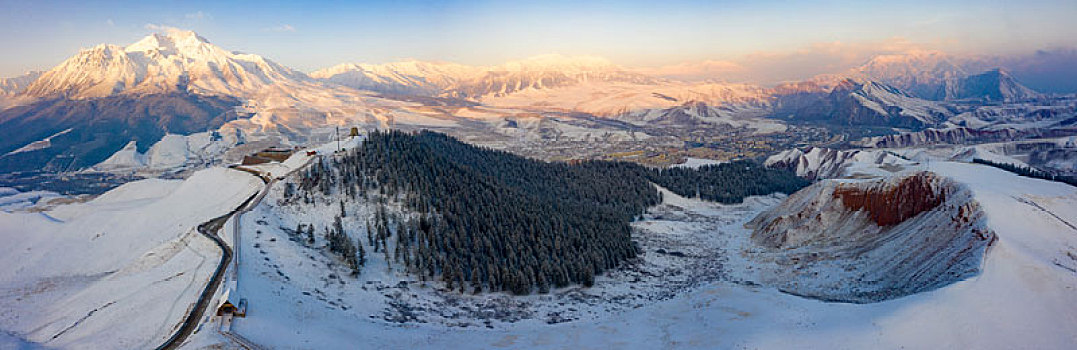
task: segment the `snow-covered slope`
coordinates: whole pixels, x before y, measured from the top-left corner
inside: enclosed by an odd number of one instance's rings
[[[475,99],[491,96],[503,96],[525,90],[541,90],[587,83],[614,83],[651,84],[656,80],[648,76],[632,72],[605,59],[592,56],[582,56],[572,57],[554,54],[537,56],[484,69],[483,73],[450,89],[448,94],[452,96]]]
[[[632,72],[605,59],[592,56],[568,56],[552,54],[537,56],[493,66],[470,66],[458,64],[437,62],[405,61],[378,65],[346,63],[311,73],[311,77],[356,88],[391,93],[407,93],[436,96],[440,95],[478,100],[487,96],[502,96],[526,89],[546,89],[592,82],[652,83],[656,79]]]
[[[199,293],[216,266],[221,253],[213,242],[196,232],[194,226],[230,211],[260,189],[262,183],[250,174],[222,168],[199,171],[185,181],[151,179],[128,183],[85,203],[64,205],[42,213],[0,213],[0,265],[5,266],[0,272],[0,330],[43,346],[61,348],[111,349],[154,348],[169,337]]]
[[[1022,85],[1005,70],[997,68],[981,73],[967,76],[960,79],[949,79],[942,88],[942,93],[947,100],[966,99],[980,99],[988,101],[1020,101],[1038,98],[1040,94]]]
[[[938,129],[931,128],[916,132],[903,133],[891,135],[869,137],[856,142],[860,146],[879,148],[890,148],[924,146],[935,144],[961,144],[978,142],[1001,141],[1014,140],[1027,135],[1022,130],[1010,129],[985,130],[962,127]]]
[[[37,191],[21,192],[14,188],[6,187],[0,187],[0,212],[6,212],[23,211],[35,207],[39,204],[43,204],[57,198],[64,198],[64,196],[54,192],[46,191]]]
[[[977,274],[987,247],[995,240],[994,234],[987,226],[985,216],[967,188],[933,174],[924,172],[865,182],[824,180],[787,198],[782,204],[762,213],[747,225],[754,230],[751,241],[761,247],[754,258],[774,262],[777,268],[763,273],[766,283],[789,293],[833,301],[874,302],[935,289]]]
[[[119,169],[134,168],[140,168],[146,165],[145,156],[137,151],[137,141],[131,141],[120,150],[115,153],[104,161],[94,166],[94,169],[103,171]]]
[[[968,212],[970,222],[993,231],[997,239],[982,258],[978,273],[937,289],[871,304],[830,303],[784,293],[764,285],[776,270],[806,282],[829,275],[789,271],[791,260],[756,259],[759,247],[743,224],[775,202],[773,198],[751,198],[744,205],[726,206],[664,194],[667,203],[636,225],[644,252],[639,270],[599,279],[593,289],[568,290],[519,298],[504,295],[472,296],[439,290],[434,284],[408,280],[378,264],[382,257],[368,254],[372,264],[358,279],[344,276],[330,257],[289,239],[287,232],[297,221],[310,222],[311,212],[277,217],[273,199],[283,187],[276,185],[267,201],[244,219],[245,234],[255,236],[242,248],[251,264],[241,274],[240,289],[251,302],[248,317],[234,321],[233,331],[264,347],[335,348],[356,345],[425,349],[464,348],[760,348],[1067,348],[1077,337],[1077,318],[1071,310],[1077,303],[1077,258],[1077,238],[1066,220],[1077,215],[1077,189],[1065,185],[1020,177],[989,167],[940,161],[909,172],[924,170],[937,174],[937,183],[958,190],[939,206],[948,208],[913,219],[922,224],[952,225],[949,205],[979,203],[979,211]],[[908,244],[948,244],[933,229],[900,231]],[[211,347],[231,344],[210,331],[196,335],[193,345]],[[870,254],[888,253],[933,255],[897,245],[895,251],[877,250]],[[655,287],[656,279],[679,286],[671,292]],[[327,212],[338,210],[334,203],[319,205]]]
[[[947,82],[959,79],[968,75],[957,58],[939,51],[927,50],[913,50],[908,52],[891,54],[877,55],[864,64],[852,70],[849,75],[878,80],[901,89],[921,98],[936,100],[944,99],[945,95],[940,93]]]
[[[789,112],[794,119],[817,121],[838,125],[856,125],[883,126],[907,128],[920,128],[936,125],[947,119],[953,113],[934,102],[916,98],[894,87],[870,80],[845,79],[831,90],[828,95],[817,100],[807,100],[807,105]],[[795,106],[783,106],[789,108]]]
[[[962,57],[931,50],[912,50],[900,53],[877,55],[864,64],[844,74],[846,76],[877,80],[896,87],[918,97],[931,100],[953,100],[974,98],[995,101],[1006,101],[1025,100],[1039,97],[1040,94],[1024,86],[1003,69],[996,67],[1001,61],[997,58],[992,59],[985,57]]]
[[[42,75],[42,71],[33,71],[16,77],[6,78],[0,78],[0,95],[13,95],[21,93],[26,90],[29,85]]]
[[[210,43],[193,32],[171,29],[165,34],[153,34],[125,47],[104,44],[83,50],[54,68],[43,73],[26,88],[26,95],[38,97],[63,96],[69,98],[81,98],[100,97],[120,93],[162,93],[176,91],[185,91],[213,95],[246,96],[271,86],[302,81],[309,79],[303,74],[256,55],[230,52]]]
[[[787,169],[795,172],[798,176],[810,179],[819,179],[836,178],[848,176],[877,175],[890,173],[883,168],[898,169],[913,162],[885,150],[839,150],[816,147],[810,147],[806,150],[794,149],[787,150],[768,158],[763,164],[769,167]]]
[[[787,130],[785,125],[776,120],[764,118],[758,115],[758,110],[741,110],[731,106],[713,107],[704,102],[690,101],[679,106],[631,111],[615,117],[616,119],[643,126],[656,127],[695,128],[706,125],[753,129],[760,133],[779,132]]]
[[[435,96],[452,87],[474,78],[480,73],[482,68],[452,63],[434,62],[427,62],[412,60],[382,64],[346,63],[313,72],[309,75],[314,78],[359,89],[398,94],[413,94]]]
[[[751,84],[665,82],[658,84],[640,84],[621,82],[590,82],[556,88],[527,88],[511,94],[483,97],[480,102],[491,106],[536,109],[551,109],[584,112],[602,116],[612,116],[645,109],[666,108],[675,107],[693,101],[700,101],[712,106],[735,105],[739,107],[766,107],[771,97],[765,89]],[[766,114],[758,112],[754,114]]]

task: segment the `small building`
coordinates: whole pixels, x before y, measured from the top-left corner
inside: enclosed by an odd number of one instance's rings
[[[217,316],[223,316],[227,314],[233,314],[238,309],[236,305],[231,302],[229,298],[230,296],[231,288],[225,290],[223,294],[219,297],[219,302],[216,313]]]
[[[215,315],[220,316],[230,315],[234,317],[245,317],[246,313],[247,303],[247,299],[240,299],[237,303],[233,303],[230,298],[231,288],[228,288],[222,295],[219,300],[219,304]]]
[[[262,151],[255,154],[255,156],[266,158],[273,160],[273,161],[282,162],[286,160],[293,154],[294,150],[285,148],[267,148]]]
[[[273,159],[268,158],[255,155],[247,155],[242,159],[241,165],[254,165],[268,163],[273,161]]]

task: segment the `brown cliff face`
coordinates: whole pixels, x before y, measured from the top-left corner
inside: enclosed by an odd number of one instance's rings
[[[841,185],[836,188],[833,193],[834,198],[840,198],[844,207],[855,211],[866,210],[871,220],[879,226],[890,226],[898,224],[918,214],[935,208],[946,200],[946,191],[932,184],[937,180],[936,176],[925,172],[904,178],[897,185],[865,188],[847,185]]]
[[[895,177],[864,181],[822,180],[790,196],[778,206],[760,214],[745,226],[753,230],[751,238],[757,248],[749,251],[763,275],[761,284],[774,286],[785,292],[824,300],[861,303],[876,302],[935,289],[979,273],[987,249],[997,238],[987,223],[987,216],[968,187],[950,179],[927,172],[921,172]]]

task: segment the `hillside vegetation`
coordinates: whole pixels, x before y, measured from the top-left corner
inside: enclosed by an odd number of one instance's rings
[[[575,283],[589,286],[597,275],[635,257],[638,253],[629,224],[662,199],[653,182],[685,194],[726,202],[739,202],[744,196],[796,191],[804,182],[787,173],[744,161],[696,169],[656,170],[625,162],[589,161],[578,164],[540,161],[465,144],[443,134],[426,131],[412,134],[394,131],[373,133],[357,148],[335,157],[323,159],[301,173],[297,188],[285,196],[295,203],[340,202],[340,216],[348,215],[344,202],[373,201],[383,206],[368,220],[366,246],[384,255],[420,278],[441,278],[451,289],[507,291],[524,295],[536,288],[541,292]],[[360,238],[358,250],[341,240],[346,231],[356,236],[360,229],[336,224],[326,230],[336,243],[332,245],[358,272],[366,251]],[[412,214],[401,218],[383,207],[388,203],[399,203]]]

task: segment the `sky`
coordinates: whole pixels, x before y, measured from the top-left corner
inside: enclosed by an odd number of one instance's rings
[[[976,1],[680,1],[458,1],[315,1],[293,2],[255,1],[42,1],[0,0],[0,76],[7,77],[52,67],[81,49],[104,43],[127,45],[163,26],[189,29],[227,49],[258,54],[306,72],[345,62],[385,63],[406,58],[486,65],[548,53],[601,56],[626,66],[659,67],[711,60],[732,61],[797,54],[816,54],[818,50],[846,58],[860,59],[866,53],[909,48],[941,49],[951,53],[1000,54],[1077,46],[1077,0]]]

